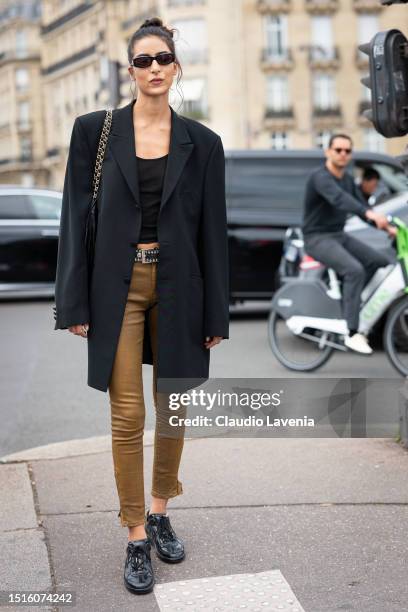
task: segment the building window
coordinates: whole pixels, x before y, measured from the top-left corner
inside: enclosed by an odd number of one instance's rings
[[[29,86],[29,73],[27,69],[25,68],[18,68],[15,73],[15,78],[16,88],[19,92],[27,90]]]
[[[289,145],[289,142],[288,133],[284,131],[276,131],[271,133],[271,137],[270,140],[271,144],[271,148],[275,150],[280,150],[287,149]]]
[[[30,106],[28,101],[23,101],[25,102],[20,102],[18,105],[18,124],[20,129],[27,129],[29,128],[30,116]]]
[[[315,147],[325,149],[329,146],[328,145],[332,132],[328,130],[318,131],[315,137]]]
[[[203,63],[207,61],[207,50],[208,46],[207,27],[205,20],[200,17],[195,19],[186,19],[173,21],[172,26],[177,29],[176,40],[176,45],[177,53],[180,59],[181,64],[185,63],[190,64]]]
[[[378,16],[371,14],[359,14],[358,17],[358,37],[359,45],[370,41],[373,37],[379,30]]]
[[[373,128],[367,128],[363,130],[363,148],[369,151],[374,152],[385,152],[386,148],[386,139]]]
[[[267,78],[267,108],[273,110],[278,111],[287,110],[289,107],[289,98],[288,77],[285,75],[272,75]]]
[[[31,160],[32,156],[32,141],[30,137],[25,136],[20,138],[20,149],[21,159],[24,160]]]
[[[379,26],[378,19],[377,15],[369,14],[359,14],[358,17],[358,45],[370,42],[373,37],[380,30]],[[367,59],[367,56],[360,51],[359,50],[359,55],[361,59]]]
[[[312,16],[312,46],[311,48],[312,58],[316,60],[323,59],[332,59],[334,56],[334,51],[332,27],[332,18],[327,15]]]
[[[267,15],[265,18],[265,27],[266,45],[267,55],[271,58],[284,58],[287,54],[287,20],[286,16],[278,15]]]
[[[207,105],[207,100],[205,83],[204,79],[185,79],[182,84],[182,92],[183,96],[182,113],[183,114],[196,119],[203,119],[207,117],[208,110]]]
[[[18,57],[24,56],[27,52],[27,40],[26,31],[22,30],[17,30],[16,32],[16,36],[15,43],[16,53]]]
[[[334,108],[337,104],[336,88],[334,76],[329,74],[315,74],[313,78],[313,89],[314,107],[320,109],[327,109]]]

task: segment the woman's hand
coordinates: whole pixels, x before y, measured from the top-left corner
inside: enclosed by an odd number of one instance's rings
[[[213,336],[215,337],[208,337],[207,335],[205,343],[204,344],[207,349],[209,349],[216,345],[220,343],[223,338],[224,337]]]
[[[87,323],[88,324],[77,325],[69,327],[68,330],[75,335],[78,335],[82,337],[87,337],[87,333],[89,329],[89,324]]]

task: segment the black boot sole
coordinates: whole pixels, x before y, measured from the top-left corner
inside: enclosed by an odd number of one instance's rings
[[[143,589],[141,588],[136,589],[132,587],[124,580],[125,587],[131,592],[134,594],[147,594],[153,591],[155,583],[154,583],[150,586]]]
[[[157,555],[161,560],[165,562],[175,564],[173,563],[178,563],[184,560],[185,558],[185,553],[182,557],[174,559],[169,558],[164,556],[156,549],[155,550]]]

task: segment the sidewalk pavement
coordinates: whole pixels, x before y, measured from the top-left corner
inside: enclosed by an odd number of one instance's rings
[[[136,610],[142,612],[189,610],[290,610],[294,612],[333,612],[337,611],[390,612],[408,610],[408,450],[392,439],[186,439],[180,475],[185,493],[169,502],[169,510],[173,525],[186,544],[186,560],[174,566],[161,562],[152,550],[156,581],[155,592],[140,597],[126,591],[122,580],[128,529],[120,527],[109,436],[52,445],[3,457],[0,464],[1,505],[0,510],[0,545],[3,559],[0,568],[0,590],[75,592],[76,605],[71,608],[83,612],[95,612]],[[152,434],[145,432],[145,487],[148,494],[152,464]],[[24,606],[25,610],[63,610],[71,607],[56,604],[38,607]]]

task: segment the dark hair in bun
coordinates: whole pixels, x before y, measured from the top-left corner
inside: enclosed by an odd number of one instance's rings
[[[154,18],[146,19],[140,27],[139,30],[143,28],[152,27],[157,27],[161,28],[168,33],[171,38],[173,38],[173,30],[168,28],[164,25],[162,20],[158,17],[152,17]]]

